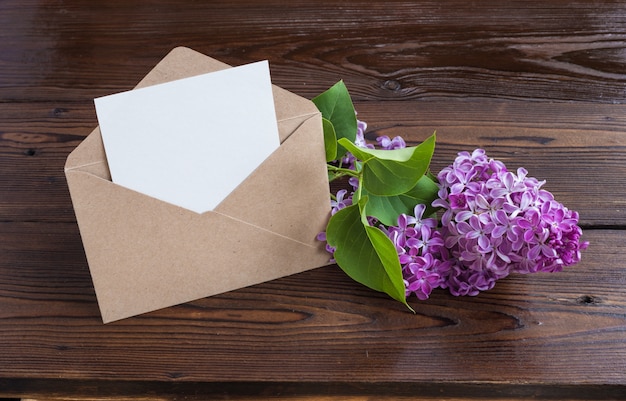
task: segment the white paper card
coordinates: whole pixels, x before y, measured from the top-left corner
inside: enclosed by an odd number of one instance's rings
[[[268,61],[263,61],[95,99],[96,110],[112,180],[118,184],[164,201],[201,213],[212,210],[276,149],[280,146]]]

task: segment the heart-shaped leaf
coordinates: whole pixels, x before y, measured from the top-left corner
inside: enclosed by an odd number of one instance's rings
[[[323,118],[329,121],[332,125],[334,129],[336,139],[345,138],[354,143],[356,137],[357,127],[356,113],[349,93],[343,81],[339,81],[329,89],[312,99],[313,102],[321,113]],[[341,146],[337,146],[336,158],[340,158],[346,153],[346,149]],[[325,131],[325,141],[327,138]],[[328,140],[331,140],[329,135]]]
[[[336,248],[334,256],[337,263],[344,272],[354,280],[374,290],[384,292],[396,300],[401,302],[412,310],[406,301],[404,283],[401,268],[395,247],[389,238],[379,229],[368,224],[364,212],[368,197],[362,197],[358,204],[354,204],[340,210],[330,218],[326,233],[328,244]]]
[[[378,150],[359,147],[346,139],[339,139],[339,143],[364,163],[362,165],[363,173],[362,184],[364,189],[371,194],[382,196],[393,196],[405,193],[413,189],[427,170],[434,152],[435,140],[435,134],[418,146],[392,150]]]
[[[366,208],[367,215],[374,216],[385,225],[390,226],[396,225],[399,214],[412,214],[416,205],[423,204],[427,206],[424,216],[428,216],[436,211],[430,204],[437,198],[438,186],[429,176],[423,175],[412,189],[400,195],[388,196],[379,196],[370,194],[365,190],[362,191],[362,195],[367,195],[369,198]]]

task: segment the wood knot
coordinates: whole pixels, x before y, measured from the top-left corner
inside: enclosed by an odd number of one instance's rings
[[[386,80],[383,84],[383,88],[387,90],[394,91],[394,92],[400,90],[401,88],[401,83],[396,80]]]
[[[588,295],[585,295],[578,297],[576,301],[578,304],[587,305],[598,304],[602,302],[600,298],[594,296]]]
[[[59,107],[55,107],[51,112],[51,115],[54,117],[60,117],[67,113],[68,111],[68,109]]]

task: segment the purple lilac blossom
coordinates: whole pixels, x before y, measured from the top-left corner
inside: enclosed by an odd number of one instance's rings
[[[334,215],[338,211],[352,204],[352,192],[347,198],[346,195],[349,192],[345,189],[341,189],[336,193],[335,199],[331,199],[331,215]]]
[[[445,266],[445,271],[439,272],[442,277],[441,287],[446,288],[454,295],[474,295],[494,287],[496,280],[514,273],[557,272],[580,261],[582,251],[589,243],[580,241],[582,231],[578,224],[579,215],[555,200],[552,194],[542,188],[545,182],[527,176],[527,171],[521,167],[515,173],[507,170],[503,163],[487,157],[484,150],[478,149],[471,153],[465,152],[459,153],[453,164],[443,169],[438,175],[440,189],[438,198],[432,205],[443,209],[441,234],[444,240],[443,252],[438,255]]]
[[[357,146],[364,148],[374,149],[374,145],[367,143],[364,136],[367,128],[367,124],[363,121],[357,120],[357,131],[354,143]],[[356,159],[354,155],[348,152],[340,160],[342,165],[347,168],[354,170],[355,168],[354,163]]]
[[[387,136],[381,136],[376,138],[376,140],[379,145],[381,149],[388,150],[393,150],[397,149],[406,148],[406,144],[403,138],[399,136],[397,136],[391,139]]]
[[[415,294],[421,301],[428,298],[433,289],[441,286],[443,277],[441,271],[446,270],[439,257],[444,246],[444,241],[442,235],[437,229],[438,221],[434,218],[426,218],[422,215],[426,209],[425,205],[419,204],[415,207],[413,215],[401,214],[398,218],[398,225],[387,228],[386,233],[396,247],[402,269],[406,297]]]

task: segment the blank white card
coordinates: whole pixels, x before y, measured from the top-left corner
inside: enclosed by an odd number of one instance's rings
[[[120,93],[95,99],[96,110],[111,175],[113,182],[169,203],[200,213],[212,210],[223,200],[280,145],[268,61],[262,61],[246,65],[148,87]]]

